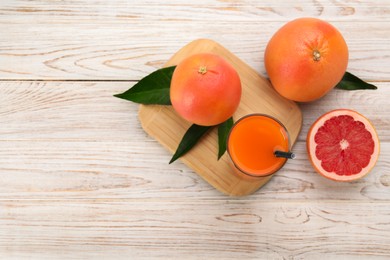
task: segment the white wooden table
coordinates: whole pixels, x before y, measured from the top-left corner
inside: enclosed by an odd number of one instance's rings
[[[144,258],[185,259],[390,259],[390,115],[389,111],[390,89],[390,1],[257,1],[253,0],[231,1],[206,0],[187,2],[176,0],[159,1],[113,0],[67,0],[61,1],[39,0],[1,0],[0,12],[0,259],[135,259]],[[224,196],[178,160],[169,166],[170,153],[144,132],[139,123],[136,104],[118,99],[111,96],[130,88],[141,78],[159,68],[181,47],[197,38],[210,38],[223,45],[264,76],[263,56],[266,43],[274,32],[287,21],[303,16],[313,16],[329,21],[341,31],[347,41],[350,52],[349,71],[378,86],[376,91],[349,91],[334,90],[323,99],[309,104],[300,104],[304,118],[303,128],[294,149],[298,158],[287,163],[266,186],[249,196],[237,198]],[[305,141],[308,128],[319,115],[336,108],[349,108],[359,111],[369,118],[377,129],[381,142],[381,154],[375,169],[365,178],[353,183],[337,183],[329,181],[315,173],[306,156]]]

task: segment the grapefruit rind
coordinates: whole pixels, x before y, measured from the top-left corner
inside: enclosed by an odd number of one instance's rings
[[[372,169],[375,165],[377,161],[379,155],[380,149],[380,145],[378,136],[375,129],[371,123],[367,118],[355,111],[347,109],[338,109],[329,112],[323,115],[314,122],[310,129],[308,133],[307,140],[307,149],[310,161],[317,172],[323,176],[329,179],[336,181],[347,182],[356,180],[361,178],[367,175]],[[350,175],[339,175],[333,172],[329,172],[324,169],[321,165],[321,160],[318,159],[316,155],[316,150],[317,144],[314,139],[316,134],[321,126],[323,126],[326,121],[333,117],[339,116],[342,115],[347,115],[352,116],[356,120],[362,122],[365,126],[366,130],[370,132],[373,140],[375,144],[374,146],[374,150],[371,156],[371,159],[367,166],[362,169],[358,174]]]
[[[221,56],[211,53],[197,53],[186,58],[177,65],[172,75],[170,89],[170,98],[173,108],[183,119],[194,124],[205,126],[212,126],[217,125],[226,121],[234,114],[238,107],[241,99],[242,91],[242,86],[240,77],[234,66]]]
[[[278,29],[268,42],[264,52],[264,57],[265,69],[274,88],[280,95],[288,99],[300,102],[310,102],[321,98],[334,88],[335,85],[340,82],[347,68],[349,55],[347,43],[339,30],[331,24],[321,19],[309,17],[303,17],[288,22]]]

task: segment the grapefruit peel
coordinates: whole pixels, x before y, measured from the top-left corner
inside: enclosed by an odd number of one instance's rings
[[[329,112],[318,118],[311,127],[307,136],[307,149],[309,158],[314,168],[318,173],[327,178],[336,181],[347,182],[359,179],[367,175],[376,164],[380,150],[380,144],[378,136],[374,127],[367,118],[355,111],[347,109],[337,109]]]

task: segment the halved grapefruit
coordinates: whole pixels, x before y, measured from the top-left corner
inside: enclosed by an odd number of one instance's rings
[[[363,177],[374,167],[379,155],[380,146],[377,134],[372,124],[362,115],[353,110],[343,109],[338,109],[329,112],[321,116],[311,127],[308,133],[307,140],[307,150],[313,167],[322,175],[327,178],[337,181],[352,181]]]

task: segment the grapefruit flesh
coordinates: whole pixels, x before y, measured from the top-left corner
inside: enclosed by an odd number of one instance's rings
[[[379,140],[376,131],[370,122],[362,115],[354,111],[345,109],[340,109],[329,112],[322,116],[314,123],[309,131],[307,139],[307,148],[310,160],[315,169],[322,175],[330,179],[338,181],[352,181],[360,178],[364,176],[372,169],[376,162],[379,154]]]

